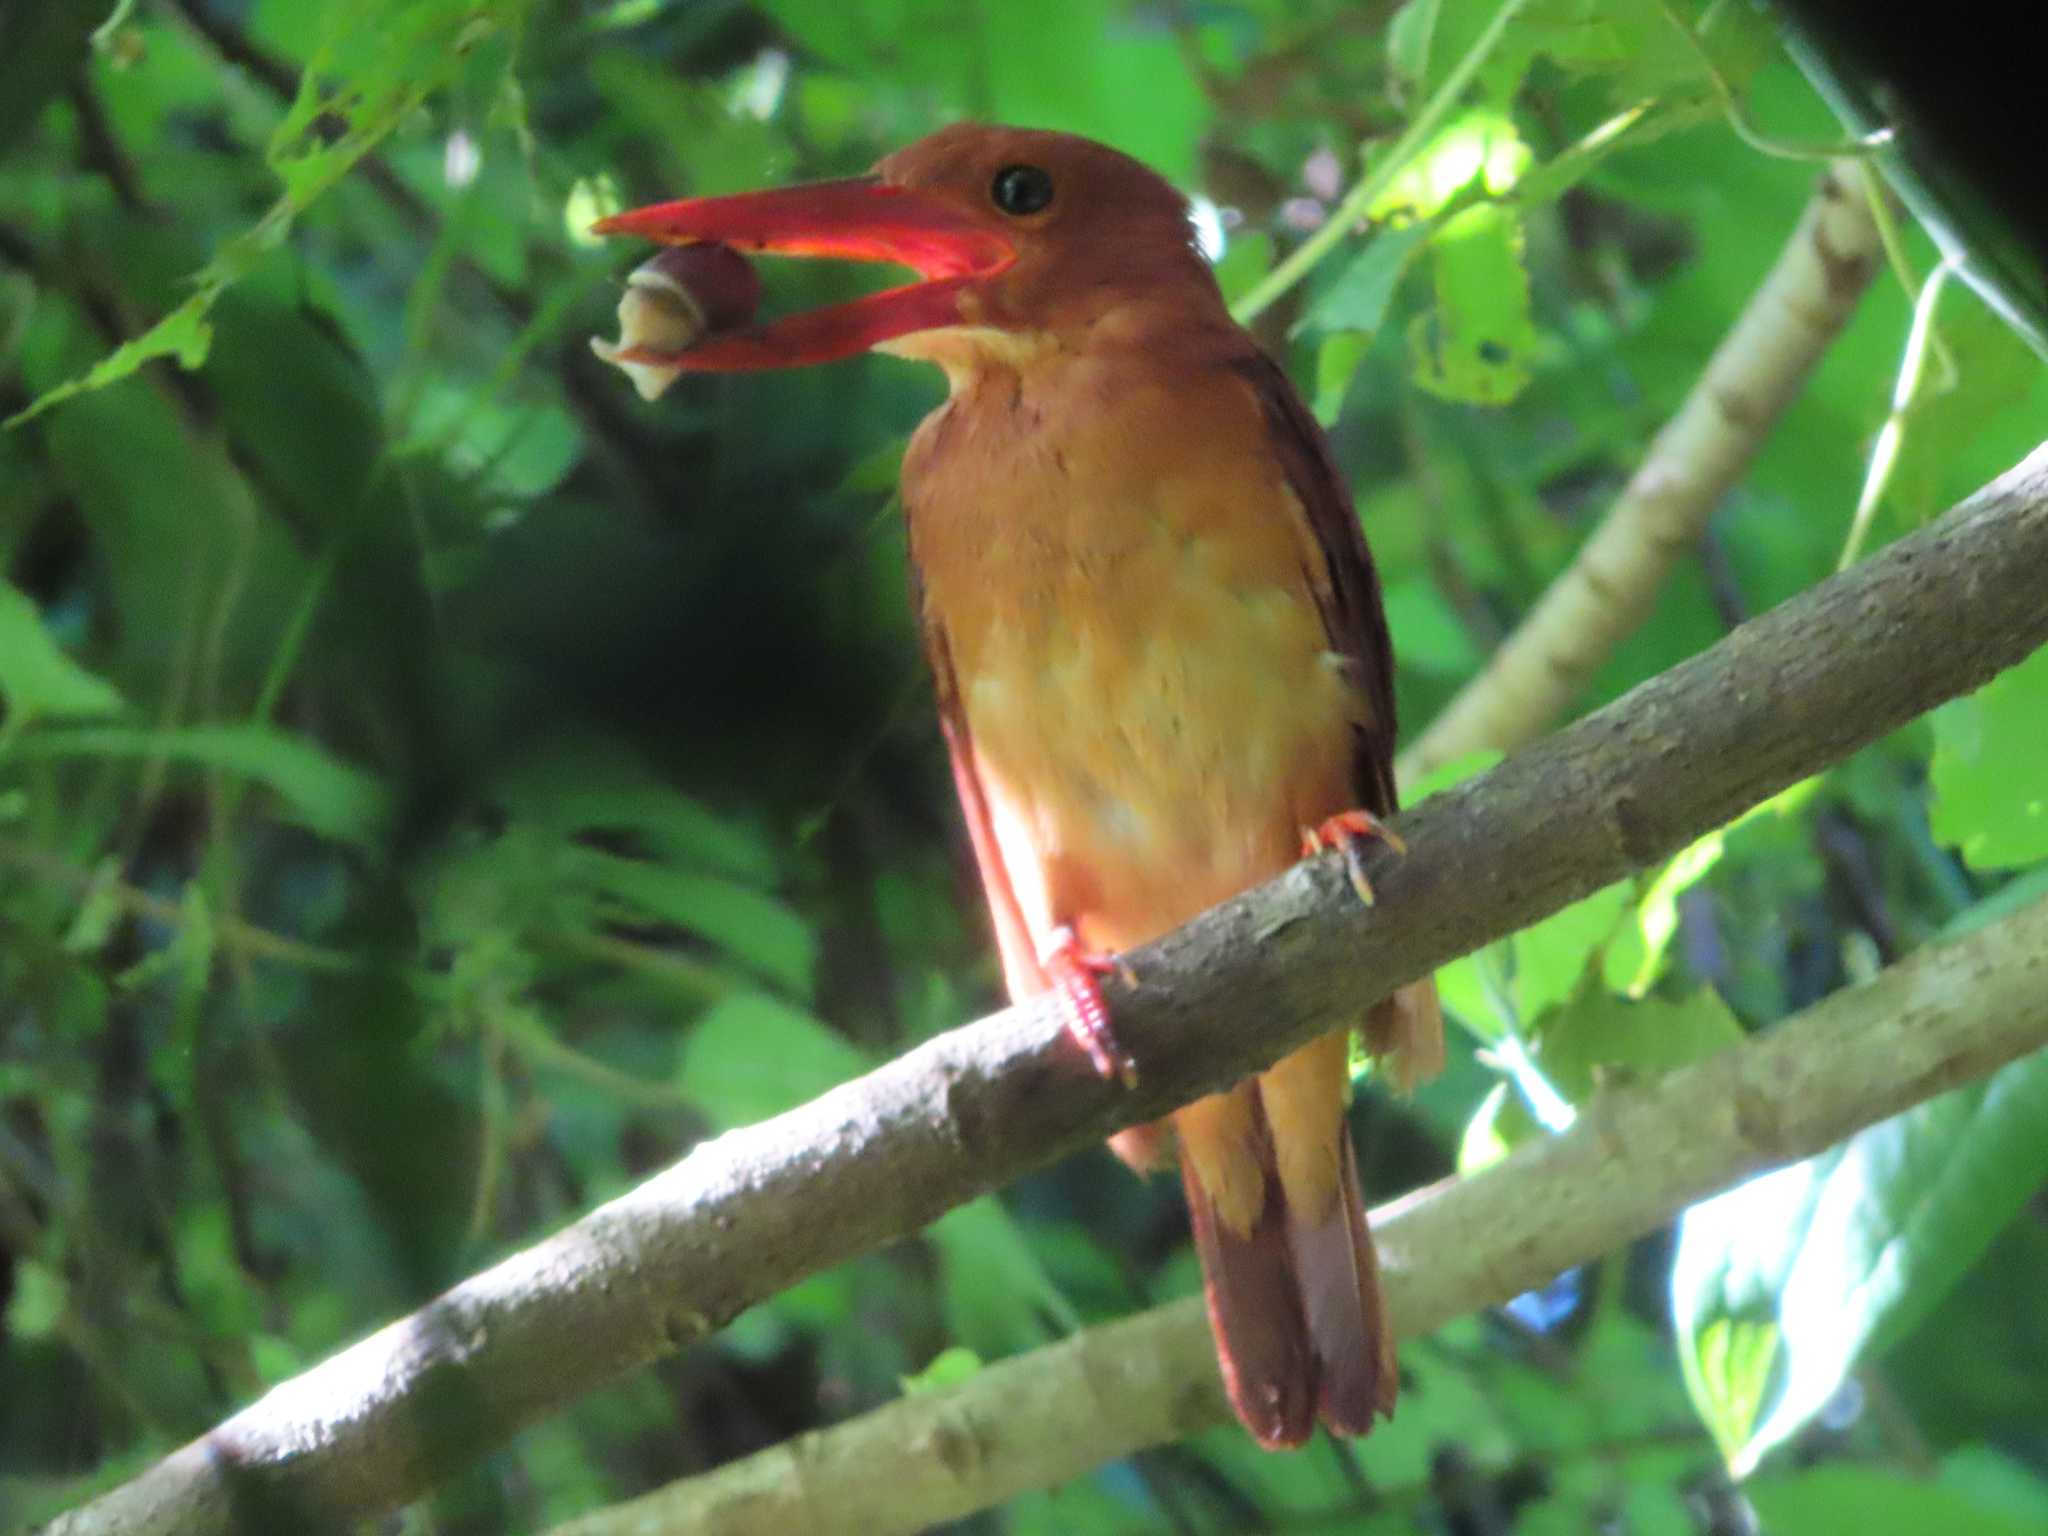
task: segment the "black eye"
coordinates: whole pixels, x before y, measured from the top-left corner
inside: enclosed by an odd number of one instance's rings
[[[1020,164],[1006,167],[997,173],[991,186],[991,195],[997,207],[1007,214],[1021,217],[1044,209],[1052,200],[1054,188],[1050,175],[1038,167]]]

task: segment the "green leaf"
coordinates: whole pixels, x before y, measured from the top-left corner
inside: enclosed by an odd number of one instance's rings
[[[227,285],[223,282],[205,282],[194,294],[140,334],[123,343],[82,374],[43,393],[28,406],[0,423],[0,427],[16,428],[71,397],[117,383],[158,357],[175,357],[182,368],[195,370],[204,364],[214,335],[206,316]]]
[[[1470,630],[1459,619],[1436,582],[1420,577],[1385,582],[1384,604],[1390,628],[1401,637],[1400,654],[1403,666],[1418,667],[1453,676],[1469,675],[1483,660]]]
[[[1548,1080],[1575,1105],[1587,1103],[1605,1076],[1655,1076],[1701,1060],[1743,1040],[1743,1030],[1717,993],[1706,987],[1677,1002],[1659,997],[1634,1000],[1609,993],[1590,976],[1587,985],[1568,1005],[1545,1017],[1537,1031],[1536,1056]]]
[[[1403,806],[1411,808],[1433,795],[1486,772],[1504,760],[1504,754],[1495,748],[1481,748],[1465,754],[1439,766],[1413,782],[1401,785]]]
[[[1727,1462],[1734,1463],[1741,1457],[1767,1401],[1778,1364],[1780,1332],[1775,1322],[1723,1315],[1706,1322],[1681,1356],[1684,1379],[1705,1424]]]
[[[868,1070],[870,1059],[816,1017],[762,993],[738,993],[719,1000],[691,1027],[684,1044],[676,1082],[721,1129],[760,1121],[804,1102]]]
[[[1232,235],[1222,257],[1213,267],[1213,273],[1227,303],[1233,303],[1263,278],[1274,263],[1273,239],[1265,231],[1251,230]]]
[[[1338,331],[1328,336],[1317,350],[1316,382],[1312,409],[1318,420],[1326,426],[1333,426],[1341,412],[1345,398],[1353,381],[1370,352],[1373,338],[1363,333],[1354,331]]]
[[[1433,230],[1428,222],[1417,220],[1398,226],[1385,228],[1376,233],[1318,298],[1298,327],[1300,331],[1358,331],[1369,336],[1380,328],[1400,280],[1416,255],[1427,245]]]
[[[2000,415],[2008,412],[2030,427],[2041,419],[2040,404],[2048,372],[2024,340],[1963,284],[1952,284],[1936,328],[1939,339],[1953,365],[1953,373],[1931,366],[1908,408],[1898,454],[1887,483],[1885,499],[1907,526],[1918,526],[1952,502],[1959,493],[1952,470],[1961,448],[1977,449],[1988,432],[1994,439]]]
[[[160,730],[135,727],[96,727],[56,730],[21,740],[12,748],[18,756],[44,758],[160,759],[174,763],[216,769],[255,780],[277,793],[297,819],[316,832],[349,843],[370,844],[382,836],[390,812],[389,797],[381,783],[368,774],[337,759],[312,742],[263,724],[196,725]]]
[[[1967,1533],[1971,1536],[2037,1536],[2041,1525],[1972,1495],[1968,1490],[1905,1477],[1888,1469],[1836,1463],[1812,1468],[1794,1478],[1755,1480],[1744,1491],[1771,1536],[1928,1536],[1932,1533]]]
[[[1500,1080],[1494,1084],[1467,1123],[1460,1142],[1456,1168],[1460,1177],[1467,1177],[1506,1158],[1518,1146],[1542,1133],[1542,1128],[1509,1082]]]
[[[82,956],[97,954],[105,947],[126,910],[121,900],[121,859],[110,855],[96,865],[62,941],[63,948],[69,953]]]
[[[1929,818],[1935,839],[1957,848],[1966,862],[1976,868],[2007,868],[2048,858],[2048,770],[2041,753],[2043,721],[2048,721],[2048,649],[2043,649],[1967,697],[1943,705],[1934,715],[1936,746],[1929,771],[1934,796]]]
[[[9,583],[0,580],[0,694],[6,701],[5,729],[10,733],[40,718],[79,718],[118,713],[125,707],[119,692],[110,684],[73,661],[51,637],[33,600]]]
[[[1610,976],[1632,996],[1642,997],[1655,980],[1678,926],[1678,899],[1721,861],[1729,833],[1762,815],[1787,815],[1811,799],[1824,780],[1816,775],[1786,788],[1680,851],[1653,877],[1637,905],[1637,925],[1642,949],[1624,983],[1610,971]]]
[[[1938,1474],[1941,1483],[1981,1504],[2029,1521],[2036,1530],[2048,1530],[2048,1481],[2013,1458],[1985,1445],[1964,1446],[1944,1459]]]
[[[627,920],[652,918],[686,928],[710,940],[764,976],[802,997],[810,994],[817,942],[809,926],[782,902],[756,889],[721,877],[579,847],[563,850],[563,872],[630,910],[612,915]]]
[[[765,884],[777,876],[776,856],[761,835],[724,817],[679,791],[636,752],[630,742],[598,732],[562,731],[537,750],[506,765],[491,782],[490,795],[512,819],[548,828],[563,838],[589,833],[625,835],[650,856],[706,867],[725,874]]]
[[[1489,103],[1505,103],[1515,94],[1535,60],[1543,56],[1571,74],[1602,74],[1628,64],[1648,22],[1656,16],[1655,0],[1527,0],[1478,77],[1479,88]],[[1434,89],[1456,64],[1502,7],[1503,0],[1440,0],[1429,33],[1425,66],[1418,75],[1425,89]],[[1404,76],[1413,66],[1418,44],[1406,35],[1398,40],[1398,68]],[[1421,30],[1421,17],[1408,26]]]
[[[1417,383],[1447,399],[1504,405],[1526,386],[1535,341],[1519,211],[1504,202],[1459,208],[1458,204],[1508,195],[1534,158],[1506,111],[1485,107],[1468,111],[1445,125],[1372,203],[1369,214],[1379,220],[1414,219],[1429,233],[1437,303],[1411,325],[1409,338]],[[1395,267],[1390,274],[1377,265],[1358,270],[1395,231],[1377,238],[1355,265],[1355,311],[1377,323],[1387,295],[1414,250],[1398,243],[1378,260]]]
[[[1209,115],[1208,104],[1168,28],[1135,21],[1116,0],[1041,0],[1040,4],[964,8],[944,0],[878,0],[850,7],[841,0],[768,0],[763,8],[818,57],[869,82],[892,82],[935,100],[945,117],[970,116],[1001,122],[1054,125],[1110,143],[1184,184],[1196,173],[1194,150]]]
[[[139,336],[127,341],[84,373],[45,392],[3,425],[14,427],[71,397],[118,382],[155,358],[174,355],[186,370],[203,365],[213,337],[207,315],[223,294],[283,243],[297,217],[352,170],[433,93],[453,79],[481,38],[498,29],[516,30],[529,0],[377,0],[329,7],[328,35],[302,74],[298,93],[267,148],[268,162],[282,184],[282,194],[254,224],[224,242],[193,280],[197,291]]]
[[[901,1378],[901,1385],[905,1395],[917,1395],[946,1390],[964,1382],[983,1370],[983,1361],[973,1350],[957,1345],[942,1349],[927,1365],[923,1371]]]
[[[1694,1401],[1735,1470],[1747,1471],[1823,1407],[1859,1358],[1879,1352],[1924,1317],[2048,1177],[2048,1053],[2011,1064],[1987,1081],[1951,1092],[1864,1131],[1828,1153],[1762,1176],[1686,1212],[1672,1277],[1674,1319]],[[1775,1335],[1777,1360],[1769,1394],[1755,1396],[1752,1367],[1765,1348],[1762,1335]]]
[[[1003,1511],[1003,1529],[1011,1536],[1104,1536],[1131,1528],[1131,1496],[1105,1476],[1078,1479],[1048,1490],[1026,1492],[1008,1502]]]
[[[1389,22],[1386,45],[1388,70],[1412,91],[1426,78],[1435,45],[1435,35],[1444,0],[1406,0]]]
[[[942,1301],[949,1336],[991,1358],[1017,1353],[1045,1341],[1047,1315],[1066,1332],[1080,1328],[1081,1317],[1045,1271],[1029,1238],[999,1199],[985,1196],[947,1213],[926,1232],[942,1259]]]
[[[1513,936],[1507,943],[1513,966],[1513,998],[1519,1018],[1527,1024],[1574,993],[1599,952],[1617,933],[1631,894],[1627,882],[1618,882],[1585,897]]]
[[[13,1278],[15,1287],[4,1313],[5,1334],[25,1341],[47,1338],[58,1328],[67,1305],[67,1286],[62,1276],[35,1260],[23,1258],[16,1261]]]
[[[1468,209],[1445,224],[1432,244],[1438,304],[1433,313],[1418,317],[1409,334],[1416,383],[1447,400],[1498,407],[1511,401],[1528,385],[1536,338],[1531,313],[1529,280],[1522,261],[1523,231],[1516,212],[1499,206]]]
[[[1522,138],[1511,116],[1496,108],[1479,108],[1450,120],[1415,154],[1370,205],[1368,215],[1377,221],[1430,220],[1451,212],[1459,201],[1504,197],[1512,191],[1533,160],[1533,152]]]

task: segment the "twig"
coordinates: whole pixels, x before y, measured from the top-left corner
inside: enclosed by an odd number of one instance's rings
[[[1248,323],[1294,285],[1352,230],[1440,127],[1525,4],[1525,0],[1503,0],[1498,12],[1399,138],[1345,196],[1322,225],[1231,308],[1239,323]]]
[[[0,838],[0,865],[8,865],[49,883],[67,887],[86,899],[100,897],[111,901],[127,912],[182,931],[189,917],[180,904],[154,895],[127,882],[75,866],[56,853],[10,838]],[[350,954],[281,935],[230,915],[217,913],[210,919],[217,938],[225,947],[259,959],[269,960],[316,972],[341,973],[359,969],[361,962]]]
[[[1894,132],[1888,123],[1845,140],[1823,143],[1785,141],[1764,133],[1751,122],[1741,98],[1697,32],[1669,0],[1657,1],[1671,27],[1683,38],[1707,78],[1730,127],[1745,144],[1760,153],[1777,158],[1797,160],[1827,160],[1871,155],[1893,143]]]
[[[340,1527],[403,1504],[527,1424],[689,1342],[806,1275],[874,1249],[1027,1171],[1240,1078],[1308,1039],[1356,1019],[1378,996],[1672,852],[1744,808],[1983,682],[2048,641],[2037,573],[2048,566],[2047,446],[1944,518],[1740,629],[1705,654],[1399,818],[1410,855],[1374,868],[1379,904],[1361,909],[1335,858],[1302,865],[1129,956],[1139,984],[1106,983],[1121,1037],[1147,1071],[1134,1090],[1090,1075],[1050,1009],[1014,1009],[942,1036],[784,1116],[707,1141],[671,1169],[286,1384],[134,1480],[49,1526],[50,1536],[211,1536]],[[1741,1170],[1787,1159],[2038,1044],[2009,995],[2016,983],[2038,1020],[2048,942],[2002,950],[2022,930],[2000,927],[1975,944],[1933,951],[1814,1015],[1825,1023],[1765,1040],[1582,1116],[1579,1130],[1531,1149],[1508,1175],[1489,1175],[1390,1220],[1385,1246],[1407,1328],[1521,1289],[1571,1262],[1619,1211],[1640,1225]],[[1143,1318],[1074,1340],[1081,1380],[1155,1419],[1140,1432],[1156,1441],[1214,1417],[1213,1384]],[[972,1468],[984,1446],[941,1436],[932,1455]],[[1041,1431],[1054,1441],[1082,1417],[1064,1402]],[[1556,1224],[1529,1231],[1509,1218],[1541,1206]],[[1168,1315],[1183,1335],[1201,1328],[1193,1305]],[[1423,1254],[1473,1256],[1425,1274]]]
[[[1876,268],[1880,241],[1855,166],[1836,166],[1825,173],[1785,250],[1596,531],[1480,674],[1456,695],[1402,758],[1399,777],[1408,781],[1484,747],[1511,750],[1538,736],[1561,717],[1596,670],[1647,617],[1668,574],[1683,551],[1692,546],[1723,496],[1743,476],[1766,437],[1855,307]]]
[[[1836,569],[1845,568],[1856,560],[1895,466],[1910,415],[1920,395],[1930,343],[1935,337],[1934,317],[1954,264],[1944,257],[1921,286],[1916,297],[1903,355],[1895,380],[1890,413],[1872,448],[1866,474]]]

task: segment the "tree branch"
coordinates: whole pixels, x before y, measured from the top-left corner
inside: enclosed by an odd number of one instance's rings
[[[1714,509],[1750,466],[1771,428],[1795,398],[1812,368],[1852,314],[1880,260],[1881,244],[1860,168],[1844,162],[1825,171],[1786,248],[1595,532],[1500,649],[1401,757],[1398,776],[1406,782],[1478,749],[1516,750],[1558,721],[1600,666],[1648,617],[1674,563],[1697,541]]]
[[[1414,1195],[1373,1216],[1396,1336],[1412,1339],[1480,1306],[1499,1303],[1663,1224],[1687,1204],[1752,1174],[1807,1156],[1939,1092],[2048,1045],[2048,897],[1955,943],[1931,948],[1740,1046],[1645,1085],[1604,1092],[1565,1134],[1530,1146],[1482,1175]],[[549,1536],[621,1536],[676,1530],[703,1536],[906,1534],[1072,1478],[1102,1463],[1230,1420],[1202,1303],[1190,1298],[994,1365],[952,1389],[907,1396],[867,1414],[559,1526]]]
[[[1147,1072],[1133,1091],[1093,1077],[1048,1009],[1013,1009],[945,1035],[785,1116],[705,1142],[675,1167],[288,1383],[124,1486],[48,1527],[63,1536],[320,1530],[405,1503],[473,1457],[594,1388],[696,1339],[803,1276],[870,1250],[1033,1168],[1235,1080],[1306,1040],[1353,1020],[1384,993],[1672,852],[1751,805],[2019,661],[2048,639],[2039,573],[2048,567],[2048,444],[1939,522],[1736,631],[1716,647],[1475,779],[1426,800],[1399,821],[1411,853],[1373,869],[1379,904],[1361,909],[1334,859],[1302,865],[1130,956],[1138,985],[1107,984],[1120,1035]]]

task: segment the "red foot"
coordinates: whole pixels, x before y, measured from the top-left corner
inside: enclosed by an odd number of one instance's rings
[[[1375,839],[1384,842],[1398,854],[1405,855],[1407,850],[1402,839],[1370,812],[1355,808],[1329,817],[1316,827],[1302,831],[1302,853],[1304,858],[1316,855],[1330,847],[1342,851],[1351,885],[1366,906],[1375,904],[1375,895],[1364,870],[1362,844]]]
[[[1052,983],[1068,1033],[1087,1054],[1100,1076],[1119,1078],[1129,1088],[1138,1082],[1137,1064],[1116,1039],[1097,977],[1119,973],[1130,981],[1130,972],[1115,955],[1083,949],[1072,929],[1063,925],[1053,931],[1041,964]]]

